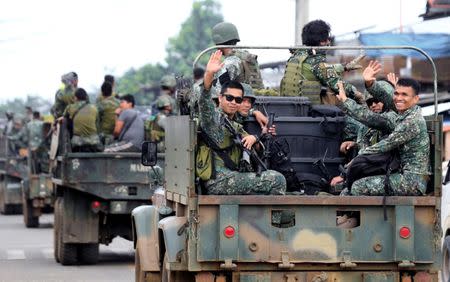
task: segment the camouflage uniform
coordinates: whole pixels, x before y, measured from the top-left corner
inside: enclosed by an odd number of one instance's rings
[[[80,147],[87,146],[100,148],[100,140],[98,134],[97,128],[98,116],[98,112],[97,108],[93,105],[85,101],[78,101],[68,106],[65,111],[63,116],[66,116],[73,120],[73,135],[71,141],[72,147]],[[75,112],[76,114],[74,118]]]
[[[51,112],[55,118],[58,118],[62,116],[67,106],[75,102],[75,98],[74,94],[76,90],[76,88],[71,85],[64,85],[56,92],[55,97],[55,101],[53,107],[51,108]]]
[[[292,96],[296,95],[309,97],[312,104],[336,104],[336,99],[334,94],[339,92],[337,82],[342,81],[341,77],[344,67],[340,64],[330,64],[326,63],[326,55],[324,51],[302,50],[298,50],[288,60],[284,76],[280,86],[280,92],[282,96]],[[355,87],[348,83],[344,82],[344,87],[348,96],[354,98],[357,91]],[[327,91],[325,95],[321,95],[321,88],[328,87],[333,93]]]
[[[100,100],[99,100],[97,104],[99,120],[99,133],[101,138],[104,139],[104,145],[108,145],[112,143],[114,139],[113,134],[116,119],[116,115],[115,111],[119,106],[119,102],[113,95],[108,97],[104,97]]]
[[[213,168],[215,173],[215,177],[205,182],[208,194],[236,195],[243,194],[273,194],[284,195],[286,188],[286,182],[283,175],[275,171],[269,170],[263,172],[258,177],[256,173],[248,172],[240,172],[231,170],[226,167],[222,159],[211,149],[215,164],[214,162]],[[204,133],[208,135],[210,139],[221,148],[225,148],[229,144],[228,154],[233,162],[237,165],[242,153],[240,147],[232,144],[231,135],[221,124],[222,119],[225,118],[224,114],[221,109],[217,109],[211,99],[211,91],[204,91],[199,99],[200,119],[200,125]],[[243,136],[248,135],[239,124],[233,122],[233,124],[239,132],[241,132]],[[200,164],[196,164],[198,169]]]
[[[381,101],[384,105],[384,109],[387,111],[396,111],[396,109],[393,100],[393,95],[395,90],[394,88],[389,82],[385,81],[375,81],[371,86],[366,88],[367,91],[375,98],[376,98]]]
[[[402,173],[391,174],[389,179],[394,195],[423,195],[425,194],[429,172],[429,146],[430,144],[425,121],[421,114],[420,107],[414,106],[401,114],[397,114],[391,111],[381,114],[377,114],[357,104],[352,99],[347,99],[343,104],[344,110],[353,117],[371,127],[378,128],[390,133],[388,136],[377,143],[360,151],[359,154],[372,154],[391,151],[395,149],[399,149]],[[384,195],[384,183],[385,175],[381,176],[373,176],[360,179],[354,182],[351,188],[352,195]]]
[[[363,126],[362,124],[353,118],[349,116],[346,116],[346,125],[343,130],[343,140],[346,141],[356,141],[359,129]]]

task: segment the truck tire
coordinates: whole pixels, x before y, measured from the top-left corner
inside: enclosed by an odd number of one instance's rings
[[[53,236],[54,256],[55,259],[58,264],[60,262],[59,255],[59,241],[60,223],[60,217],[61,213],[60,206],[60,202],[61,198],[58,197],[55,201],[54,206],[54,217]]]
[[[1,212],[5,215],[9,215],[16,214],[16,209],[15,205],[9,204],[4,204],[3,207],[3,212]]]
[[[167,269],[166,267],[168,260],[167,252],[164,257],[164,259],[162,267],[162,277],[161,281],[164,282],[186,282],[190,281],[194,282],[195,280],[194,273],[190,272],[182,271],[178,271],[174,272]]]
[[[450,236],[446,236],[443,243],[442,252],[443,259],[442,260],[442,281],[446,282],[450,282]]]
[[[23,213],[25,226],[28,228],[35,228],[39,226],[39,217],[37,216],[33,216],[33,211],[32,200],[27,199],[25,193],[22,193],[22,199]]]
[[[60,228],[58,236],[58,245],[59,259],[61,264],[64,265],[73,265],[77,263],[77,245],[75,244],[67,243],[63,243],[64,222],[66,219],[65,220],[64,207],[64,199],[61,199],[60,204],[61,216],[60,214],[59,220],[59,224]]]
[[[78,247],[78,259],[81,263],[91,265],[95,264],[98,262],[99,254],[99,244],[97,243],[91,243],[89,244],[79,244]]]
[[[161,280],[161,273],[159,272],[152,272],[142,271],[139,254],[139,249],[137,246],[135,254],[135,281],[138,282],[160,282]]]

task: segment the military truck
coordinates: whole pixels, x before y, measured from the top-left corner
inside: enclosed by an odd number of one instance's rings
[[[56,196],[54,215],[54,254],[56,261],[64,265],[72,265],[77,263],[94,264],[98,261],[99,251],[99,244],[109,244],[115,236],[120,236],[128,240],[132,240],[131,217],[131,211],[138,206],[145,204],[151,204],[151,197],[157,185],[157,173],[153,175],[153,169],[140,165],[141,153],[72,153],[67,130],[64,122],[60,129],[55,131],[50,156],[54,163],[52,170],[52,180]],[[58,140],[57,150],[54,141]]]
[[[136,281],[351,281],[438,281],[438,275],[441,265],[441,245],[440,208],[442,187],[441,182],[442,118],[435,116],[426,119],[431,143],[431,168],[432,172],[427,195],[418,197],[378,196],[337,196],[329,195],[313,196],[297,195],[275,196],[251,195],[228,196],[204,195],[196,182],[195,171],[195,150],[197,143],[197,130],[195,121],[188,116],[168,117],[166,136],[164,197],[153,205],[137,207],[132,213],[134,241],[136,250],[135,265]],[[147,143],[149,150],[143,158],[145,164],[153,166],[156,162],[156,146]],[[310,116],[290,123],[291,133],[307,122],[313,122]],[[355,224],[341,225],[338,219],[350,214]],[[294,214],[281,223],[274,219],[283,214]],[[314,121],[318,127],[332,119],[323,117],[321,121]],[[321,142],[315,142],[325,152],[328,146]],[[304,169],[308,160],[299,158]],[[308,138],[314,141],[315,135],[311,134]],[[296,134],[285,134],[289,137]]]
[[[21,181],[22,191],[22,201],[24,221],[25,226],[29,228],[34,228],[39,226],[39,218],[43,212],[50,212],[53,210],[54,200],[53,183],[52,185],[51,175],[49,172],[49,163],[48,152],[50,148],[51,124],[47,122],[43,124],[42,134],[43,138],[41,144],[33,151],[29,146],[27,149],[27,177]]]
[[[12,145],[5,135],[1,134],[0,137],[0,212],[4,214],[18,214],[22,213],[22,198],[21,181],[27,177],[26,168],[27,161],[25,156],[21,156],[14,151],[11,147]]]

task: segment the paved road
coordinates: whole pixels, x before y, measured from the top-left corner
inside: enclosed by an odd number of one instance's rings
[[[41,226],[36,229],[28,229],[24,227],[22,215],[5,216],[0,214],[0,282],[13,281],[53,282],[64,281],[134,281],[134,252],[132,243],[121,238],[117,238],[108,246],[101,245],[99,261],[98,265],[84,266],[63,266],[55,262],[53,255],[53,215],[45,215],[40,218]]]

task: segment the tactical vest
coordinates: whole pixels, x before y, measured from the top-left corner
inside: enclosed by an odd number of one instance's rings
[[[258,62],[257,61],[257,56],[248,52],[244,50],[234,50],[232,54],[239,58],[241,60],[243,68],[243,74],[239,78],[239,82],[244,82],[250,85],[254,89],[264,89],[264,86]]]
[[[281,81],[280,88],[280,96],[301,96],[308,97],[312,104],[321,104],[320,94],[322,86],[320,82],[312,72],[312,66],[304,61],[308,58],[308,54],[304,53],[297,53],[290,57],[287,62],[284,75]]]
[[[204,140],[203,141],[199,134],[199,142],[197,147],[196,158],[196,176],[202,180],[207,181],[215,178],[216,165],[219,163],[222,166],[224,166],[223,161],[217,154],[214,150],[209,147]],[[227,131],[225,131],[224,141],[220,144],[217,145],[221,150],[225,151],[236,166],[238,166],[240,161],[241,151],[239,147],[232,142],[231,134]]]

